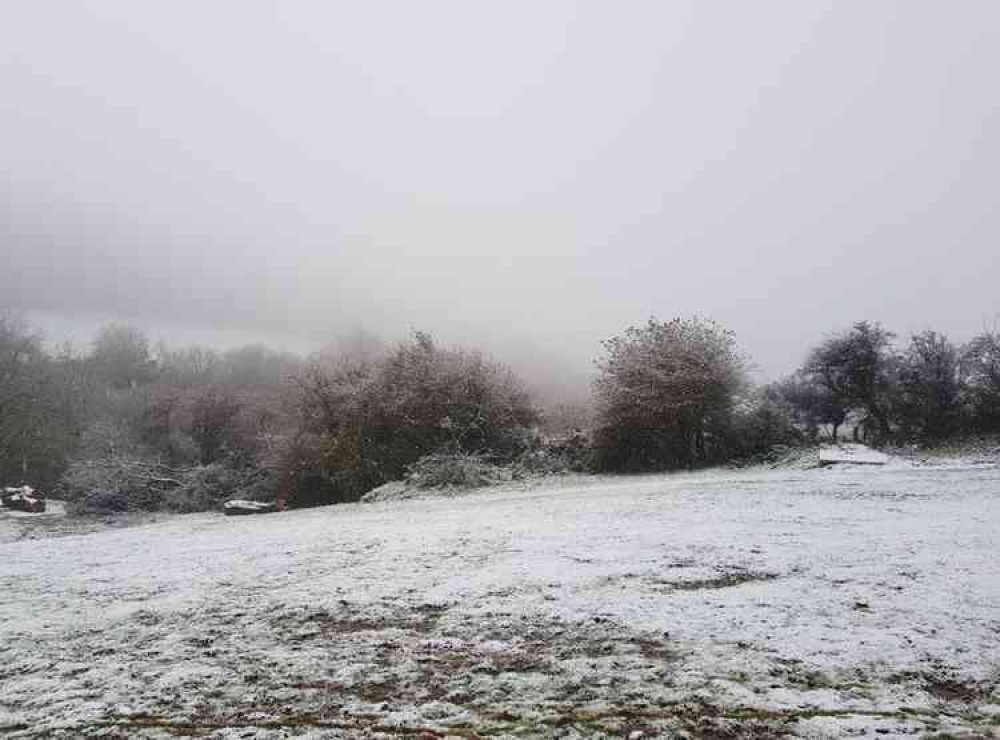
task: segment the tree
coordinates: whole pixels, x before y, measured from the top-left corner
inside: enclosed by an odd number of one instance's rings
[[[792,376],[776,384],[772,391],[789,404],[798,423],[803,427],[810,438],[814,440],[818,437],[820,427],[828,425],[831,429],[831,438],[835,444],[838,440],[838,430],[846,421],[850,408],[846,401],[823,384],[814,382],[804,372],[800,371]]]
[[[0,314],[0,485],[19,484],[47,487],[57,479],[75,442],[79,424],[74,415],[73,398],[64,393],[62,368],[44,352],[41,337],[15,316]]]
[[[373,363],[384,359],[391,348],[378,336],[361,327],[357,327],[322,348],[319,353],[319,360],[328,363],[348,359],[356,361]]]
[[[491,361],[480,353],[439,347],[429,334],[417,332],[411,341],[398,344],[380,364],[378,387],[381,398],[379,423],[386,438],[404,439],[424,454],[445,448],[463,452],[508,455],[517,444],[511,437],[512,431],[532,426],[539,421],[539,416],[523,383],[509,368]]]
[[[211,384],[217,381],[220,374],[221,361],[218,353],[208,347],[192,346],[176,350],[172,350],[162,342],[158,347],[157,356],[160,381],[177,386],[202,386]]]
[[[891,437],[890,415],[895,359],[890,348],[894,335],[876,322],[858,322],[847,332],[829,338],[811,352],[802,371],[808,381],[827,390],[837,404],[862,411],[864,416],[855,432],[861,430],[876,443],[887,441]]]
[[[662,322],[652,319],[642,327],[630,327],[621,335],[602,343],[606,354],[598,363],[599,373],[595,386],[598,402],[598,429],[599,466],[611,470],[651,470],[702,464],[724,456],[722,441],[728,432],[737,395],[746,385],[746,359],[737,347],[734,335],[714,322],[696,317]]]
[[[250,344],[230,350],[223,355],[218,372],[220,379],[230,385],[245,387],[272,387],[281,385],[294,375],[300,368],[299,359],[293,355],[273,350],[261,344]]]
[[[223,390],[209,387],[194,397],[191,406],[191,418],[189,433],[197,446],[199,455],[199,461],[203,466],[219,461],[227,451],[233,451],[238,433],[237,420],[242,408],[235,396]]]
[[[965,378],[967,401],[973,423],[978,430],[986,432],[1000,431],[1000,333],[985,331],[970,342],[962,352],[961,363]]]
[[[911,336],[911,342],[901,357],[898,372],[898,397],[896,401],[896,415],[904,436],[915,435],[924,440],[942,439],[956,431],[960,423],[962,386],[960,374],[960,352],[945,336],[930,330]]]
[[[90,359],[99,377],[113,389],[121,390],[145,384],[153,380],[155,367],[150,355],[148,339],[142,331],[132,326],[112,324],[101,329],[94,341]]]

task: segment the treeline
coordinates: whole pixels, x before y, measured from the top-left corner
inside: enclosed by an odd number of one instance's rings
[[[935,332],[922,332],[902,343],[879,324],[863,322],[818,344],[792,377],[758,388],[750,382],[750,363],[731,332],[703,318],[650,321],[604,343],[591,409],[543,409],[512,370],[473,350],[441,346],[423,332],[389,346],[361,334],[307,359],[255,345],[224,352],[198,347],[152,347],[143,332],[128,326],[106,326],[84,352],[47,350],[40,336],[22,321],[0,317],[0,485],[30,484],[66,498],[80,511],[144,509],[202,510],[233,496],[279,501],[293,507],[354,500],[378,485],[409,475],[449,482],[490,477],[483,466],[526,474],[569,470],[620,472],[685,468],[766,457],[787,446],[850,435],[868,443],[935,442],[959,435],[1000,432],[1000,334],[986,331],[962,347]]]
[[[287,378],[301,370],[301,359],[254,345],[222,353],[198,347],[175,350],[162,346],[152,349],[146,336],[133,326],[107,326],[83,353],[68,347],[47,352],[41,335],[16,317],[4,316],[0,318],[0,485],[28,484],[75,500],[80,507],[101,510],[148,508],[198,509],[212,506],[219,498],[241,489],[260,487],[260,495],[271,495],[269,456],[274,455],[290,423],[282,397]]]
[[[900,346],[895,335],[876,322],[860,322],[816,345],[798,370],[786,379],[755,389],[748,381],[749,359],[738,349],[734,335],[713,322],[700,319],[678,319],[664,323],[653,321],[606,342],[597,383],[596,467],[605,470],[659,470],[696,466],[766,455],[777,447],[817,442],[822,436],[836,442],[847,427],[853,439],[875,445],[911,443],[932,444],[961,435],[1000,433],[1000,333],[985,331],[962,347],[931,330],[917,333]]]
[[[41,335],[19,320],[0,317],[0,485],[29,484],[69,500],[80,512],[102,512],[135,509],[203,510],[233,496],[278,501],[293,507],[355,500],[375,486],[402,476],[415,462],[432,453],[481,457],[493,464],[508,464],[530,447],[541,417],[523,382],[508,369],[476,351],[440,346],[423,332],[388,347],[369,335],[357,334],[308,359],[254,345],[220,353],[204,347],[152,347],[144,333],[131,326],[105,326],[85,352],[46,351]]]
[[[813,349],[798,372],[773,388],[774,394],[790,403],[797,422],[814,435],[819,427],[828,426],[834,439],[845,422],[851,421],[853,438],[876,444],[892,442],[938,442],[959,434],[1000,432],[1000,333],[985,331],[963,346],[956,345],[943,334],[929,330],[912,335],[903,346],[896,345],[896,336],[877,323],[860,321],[849,330],[829,338]]]

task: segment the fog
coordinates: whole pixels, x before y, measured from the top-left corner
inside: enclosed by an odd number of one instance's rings
[[[960,341],[1000,317],[1000,183],[1000,5],[993,2],[566,3],[52,2],[38,0],[0,8],[0,250],[4,304],[34,314],[69,335],[105,316],[171,332],[268,337],[307,349],[360,327],[390,338],[424,328],[447,340],[485,346],[551,388],[583,389],[601,340],[651,316],[709,315],[735,331],[766,377],[789,372],[822,334],[861,319],[881,320],[900,334],[933,326]]]

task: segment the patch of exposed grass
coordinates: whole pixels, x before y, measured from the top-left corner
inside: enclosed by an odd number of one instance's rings
[[[886,681],[891,684],[914,683],[924,691],[940,701],[952,702],[971,703],[983,700],[991,696],[996,687],[973,681],[960,679],[952,675],[935,673],[928,671],[908,671],[890,675]]]
[[[935,723],[940,714],[929,710],[904,708],[894,711],[813,708],[778,710],[749,707],[720,707],[709,704],[687,702],[655,708],[643,707],[613,707],[603,710],[582,710],[570,705],[555,708],[548,716],[520,716],[508,710],[484,716],[481,722],[460,721],[439,726],[391,725],[382,723],[376,715],[357,715],[335,719],[309,714],[289,715],[271,719],[251,720],[237,718],[221,719],[175,719],[164,716],[143,715],[86,723],[69,730],[79,732],[120,729],[128,733],[154,728],[182,736],[196,736],[233,728],[289,730],[330,729],[404,737],[439,738],[454,736],[470,739],[502,736],[549,737],[555,729],[572,728],[588,737],[620,737],[639,728],[653,736],[664,731],[685,731],[699,738],[733,739],[738,738],[782,738],[794,734],[794,723],[817,718],[860,718]],[[1000,727],[1000,716],[977,714],[962,716],[959,722],[971,730]],[[27,725],[13,725],[0,728],[8,732],[31,730]]]
[[[701,579],[663,580],[656,581],[660,585],[666,586],[673,590],[688,591],[709,590],[733,587],[752,582],[761,582],[773,580],[779,577],[776,573],[762,572],[738,569],[722,572],[717,576]]]

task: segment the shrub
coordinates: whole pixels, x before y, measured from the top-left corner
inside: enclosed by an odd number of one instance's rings
[[[516,476],[550,475],[574,472],[591,472],[595,466],[594,450],[590,440],[584,432],[578,430],[571,433],[555,437],[540,439],[536,445],[522,454],[515,463]]]
[[[655,470],[704,464],[723,459],[726,453],[725,439],[729,432],[736,395],[745,385],[746,361],[736,345],[733,334],[711,321],[694,318],[659,322],[651,319],[645,326],[628,328],[623,334],[604,343],[605,357],[598,362],[600,372],[596,385],[598,401],[597,460],[600,469],[615,471]]]
[[[249,498],[244,492],[247,482],[247,475],[220,464],[210,464],[189,469],[183,473],[180,485],[164,493],[162,500],[162,507],[168,510],[181,513],[203,511],[217,508],[227,499],[236,497]]]
[[[98,514],[140,510],[151,511],[162,509],[166,492],[183,485],[181,478],[182,473],[173,469],[131,458],[120,457],[104,460],[75,462],[69,465],[58,486],[59,493],[69,504],[73,513]]]
[[[312,367],[297,378],[297,403],[302,424],[285,460],[283,478],[290,490],[289,502],[328,503],[355,499],[382,483],[402,477],[411,465],[427,455],[440,454],[486,456],[499,462],[512,460],[528,446],[531,436],[526,430],[537,422],[539,416],[520,380],[508,369],[474,352],[438,347],[428,335],[420,333],[375,359],[343,359]],[[312,489],[308,494],[300,490],[307,481]]]
[[[774,393],[765,391],[755,393],[744,399],[733,414],[732,425],[728,438],[729,456],[743,460],[769,460],[786,452],[789,447],[802,444],[807,437],[795,424],[793,415],[787,403]]]
[[[408,467],[405,481],[417,488],[472,488],[485,486],[511,480],[510,470],[497,466],[481,455],[460,454],[434,454],[423,457]]]
[[[68,502],[72,511],[79,514],[102,514],[132,511],[150,511],[165,510],[184,513],[215,509],[228,498],[238,497],[252,500],[273,501],[277,497],[276,477],[267,471],[250,467],[241,469],[219,464],[176,469],[132,458],[119,457],[105,460],[72,463],[60,482],[59,492]]]

